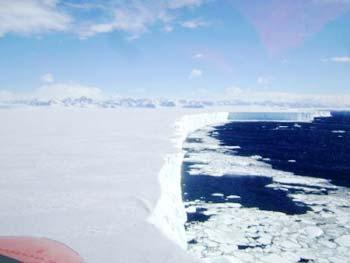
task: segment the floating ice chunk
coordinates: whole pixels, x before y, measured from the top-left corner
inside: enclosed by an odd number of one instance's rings
[[[305,176],[299,176],[293,175],[295,176],[288,176],[282,177],[284,176],[278,177],[274,177],[274,182],[277,183],[289,185],[311,186],[318,187],[323,187],[331,189],[336,189],[336,187],[332,185],[329,184],[328,180],[320,178],[313,178]]]
[[[218,229],[206,229],[205,231],[210,239],[211,240],[218,243],[235,244],[242,244],[246,245],[249,244],[249,240],[244,236],[244,233],[241,233],[230,230],[224,231],[226,230]]]
[[[240,199],[241,197],[237,195],[229,195],[225,198],[230,199]]]
[[[287,240],[280,242],[280,246],[286,249],[290,249],[293,248],[291,249],[301,248],[299,247],[301,246],[294,241],[290,240]]]
[[[280,255],[275,254],[272,254],[262,257],[262,261],[264,262],[273,263],[283,263],[296,262],[294,261],[293,261]]]
[[[207,216],[209,216],[217,214],[217,211],[215,210],[206,210],[208,211],[203,211],[202,213]]]
[[[227,149],[241,149],[241,147],[239,146],[226,146]]]
[[[333,130],[332,133],[341,134],[343,134],[347,132],[343,130],[342,130]]]
[[[237,263],[246,262],[244,261],[239,260],[241,259],[230,257],[224,257],[218,256],[220,257],[215,257],[209,258],[203,262],[214,263]]]
[[[187,214],[188,213],[196,213],[196,207],[192,206],[188,207],[186,209]]]
[[[283,187],[283,186],[277,183],[278,184],[273,183],[271,184],[269,184],[264,187],[269,188],[271,188],[276,190],[280,190],[283,191],[288,192],[288,188],[295,188],[293,187],[289,187],[289,185],[287,189],[287,187]]]
[[[294,127],[299,128],[303,127],[302,126],[298,124],[294,124]]]
[[[259,160],[263,159],[263,157],[259,155],[254,155],[250,157],[255,160]]]
[[[340,237],[336,239],[335,238],[335,242],[339,245],[345,247],[350,247],[350,235],[344,235]]]
[[[224,197],[224,194],[220,193],[214,193],[210,195],[218,197]]]
[[[296,160],[288,160],[289,163],[296,163]]]
[[[321,228],[314,226],[309,226],[311,227],[307,227],[301,230],[302,231],[310,238],[315,238],[320,236],[323,235],[324,232],[323,231]]]
[[[336,263],[346,263],[348,262],[348,258],[336,256],[337,257],[331,257],[330,259],[331,261],[329,262]]]
[[[285,125],[280,125],[278,126],[273,130],[289,129],[288,128],[290,127]]]

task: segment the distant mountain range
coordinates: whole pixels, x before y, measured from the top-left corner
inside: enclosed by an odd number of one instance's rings
[[[302,102],[278,102],[269,100],[256,102],[248,102],[241,100],[193,100],[181,99],[177,100],[167,99],[146,99],[124,98],[99,100],[83,96],[78,98],[67,98],[59,100],[55,99],[48,100],[38,99],[30,99],[20,100],[4,101],[0,102],[0,107],[26,106],[41,107],[60,106],[60,107],[99,108],[133,107],[142,108],[176,107],[185,108],[202,108],[216,106],[247,106],[251,105],[258,106],[283,107],[296,108],[325,108],[330,107],[334,108],[334,105],[331,106],[320,102],[314,102],[310,101]],[[342,108],[350,108],[350,101],[348,105],[341,105]]]

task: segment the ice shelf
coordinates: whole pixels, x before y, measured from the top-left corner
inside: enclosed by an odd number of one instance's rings
[[[1,217],[0,234],[11,236],[29,236],[46,237],[60,241],[75,249],[88,263],[113,262],[197,262],[178,246],[186,249],[187,243],[184,227],[186,216],[181,196],[180,179],[184,152],[182,145],[187,136],[196,130],[206,126],[228,121],[229,112],[247,112],[250,108],[241,108],[179,109],[174,107],[163,109],[120,108],[110,109],[100,108],[17,107],[0,109],[0,183],[4,186],[0,192]],[[341,244],[347,244],[347,236],[336,241]],[[258,108],[257,111],[265,112],[268,110]]]
[[[229,120],[240,121],[282,121],[280,122],[287,121],[307,122],[311,122],[317,117],[330,117],[331,115],[330,111],[288,111],[284,112],[230,112],[228,118]]]

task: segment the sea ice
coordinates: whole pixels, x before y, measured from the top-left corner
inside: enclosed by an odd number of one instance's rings
[[[336,239],[335,240],[336,243],[341,246],[348,247],[350,248],[350,235],[344,235]]]
[[[214,193],[210,195],[218,197],[224,197],[224,194],[220,193]]]
[[[347,132],[343,130],[342,130],[333,130],[332,133],[341,134],[343,134]]]
[[[342,262],[349,257],[350,235],[350,195],[348,189],[332,185],[328,180],[314,177],[300,176],[294,174],[273,169],[270,165],[264,162],[261,156],[244,157],[235,155],[222,147],[219,141],[209,136],[213,128],[206,128],[191,134],[200,140],[190,146],[185,161],[190,164],[189,168],[191,176],[201,175],[222,176],[263,176],[272,178],[272,183],[266,187],[284,190],[293,201],[303,203],[311,209],[306,214],[289,215],[278,212],[260,210],[256,208],[246,208],[237,203],[207,203],[200,201],[188,205],[204,208],[211,216],[206,222],[192,222],[186,226],[186,233],[197,241],[195,244],[189,244],[189,251],[204,259],[208,262],[214,262],[220,258],[236,260],[237,258],[244,262],[302,262],[306,261],[323,262]],[[221,251],[222,257],[216,255]],[[230,199],[228,194],[226,200]],[[227,249],[228,245],[232,249]]]
[[[240,199],[240,196],[234,195],[229,195],[225,197],[228,199]]]

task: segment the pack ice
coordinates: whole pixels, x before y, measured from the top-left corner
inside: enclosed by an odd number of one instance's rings
[[[184,147],[188,152],[185,159],[190,165],[190,176],[204,175],[217,176],[260,176],[272,178],[272,183],[266,186],[268,187],[285,191],[291,199],[297,202],[306,204],[311,210],[304,214],[289,215],[279,212],[265,211],[254,208],[243,207],[238,203],[230,203],[230,196],[221,196],[228,201],[224,203],[212,203],[201,200],[189,201],[185,203],[188,213],[193,213],[200,209],[204,210],[204,214],[211,217],[203,222],[193,221],[186,223],[187,238],[189,242],[189,251],[206,262],[345,262],[349,262],[350,236],[350,194],[349,189],[342,187],[336,187],[326,180],[312,177],[298,176],[294,174],[273,169],[270,165],[264,162],[261,156],[244,157],[232,154],[232,147],[221,146],[219,141],[209,135],[210,132],[215,132],[215,128],[207,127],[191,134]],[[300,118],[294,118],[298,115],[284,116],[280,118],[273,114],[272,118],[281,121],[311,121],[317,114],[313,115],[304,115]],[[264,120],[266,114],[243,114],[244,120]],[[240,120],[242,114],[234,113],[229,116]],[[271,120],[270,115],[266,120]],[[221,193],[215,193],[217,197]],[[328,116],[323,113],[319,115]]]

